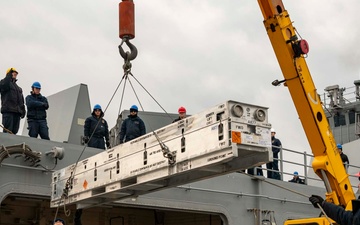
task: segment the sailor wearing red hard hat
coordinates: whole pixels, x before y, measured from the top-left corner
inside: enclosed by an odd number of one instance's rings
[[[173,121],[173,123],[181,120],[185,118],[186,116],[186,111],[185,107],[181,106],[182,107],[179,107],[178,111],[179,117]]]

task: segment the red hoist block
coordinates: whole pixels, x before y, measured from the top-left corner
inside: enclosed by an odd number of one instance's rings
[[[129,39],[133,39],[135,36],[135,24],[134,19],[135,21],[134,12],[134,4],[132,0],[123,0],[119,5],[119,37],[122,38],[127,36]]]

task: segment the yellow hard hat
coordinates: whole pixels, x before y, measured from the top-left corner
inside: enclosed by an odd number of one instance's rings
[[[18,73],[16,69],[17,68],[9,68],[6,72],[6,74],[10,72],[12,70],[14,72]]]

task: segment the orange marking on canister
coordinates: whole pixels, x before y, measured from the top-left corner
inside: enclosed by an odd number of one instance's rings
[[[241,133],[236,131],[232,131],[231,133],[232,137],[231,135],[232,141],[234,143],[241,144]]]
[[[135,26],[134,7],[135,9],[134,4],[132,0],[123,0],[119,5],[119,38],[128,37],[128,39],[133,39],[135,36]]]

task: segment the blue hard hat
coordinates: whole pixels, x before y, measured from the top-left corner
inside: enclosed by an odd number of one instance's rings
[[[132,105],[130,108],[130,110],[133,110],[138,111],[138,107],[136,105]]]
[[[56,218],[53,223],[54,224],[56,222],[62,222],[63,224],[64,225],[65,225],[65,221],[64,220],[60,218]]]
[[[337,144],[337,148],[340,149],[342,149],[342,145],[341,144]]]
[[[102,110],[101,106],[98,104],[94,105],[93,111],[94,110],[98,109]]]
[[[298,172],[296,171],[295,170],[294,175],[298,175]]]
[[[34,88],[42,89],[41,88],[41,84],[38,82],[34,82],[31,87]]]

